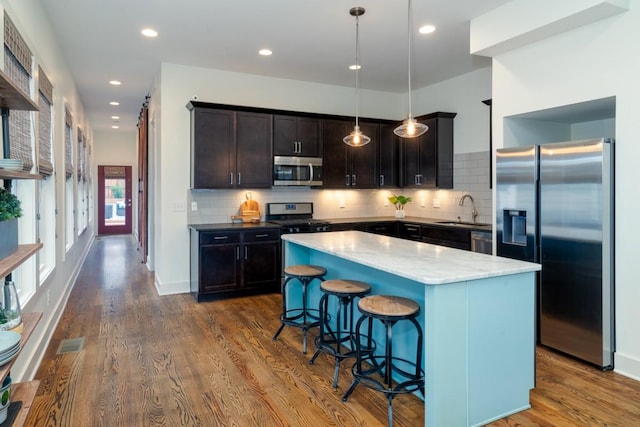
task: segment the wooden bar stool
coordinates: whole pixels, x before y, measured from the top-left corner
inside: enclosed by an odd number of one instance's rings
[[[313,265],[294,265],[285,267],[284,273],[286,278],[282,285],[282,294],[283,308],[280,316],[281,324],[274,336],[275,341],[285,326],[290,326],[300,328],[303,332],[303,353],[307,354],[307,331],[310,329],[319,325],[319,309],[309,309],[307,306],[307,289],[309,284],[315,279],[323,281],[327,272],[324,267]],[[302,285],[302,308],[289,308],[287,305],[287,287],[294,278]]]
[[[416,319],[420,313],[420,306],[410,299],[396,296],[380,295],[373,295],[361,299],[358,304],[358,308],[362,315],[356,325],[356,361],[352,368],[354,380],[342,399],[345,403],[358,384],[362,384],[370,388],[384,393],[388,401],[388,425],[392,426],[393,421],[392,402],[393,398],[399,394],[412,393],[419,390],[424,397],[424,372],[422,368],[423,333],[420,325]],[[416,357],[414,361],[394,356],[393,351],[392,330],[394,325],[401,321],[409,321],[414,325],[418,336],[417,341]],[[362,324],[366,321],[370,332],[373,319],[379,320],[384,325],[386,334],[384,354],[369,353],[361,351],[360,340],[360,332]]]
[[[319,323],[320,333],[315,342],[317,349],[309,363],[313,364],[321,352],[333,356],[335,361],[335,370],[333,382],[333,388],[337,388],[340,364],[343,359],[356,357],[354,311],[353,302],[355,298],[361,298],[371,293],[371,285],[360,281],[340,279],[325,280],[319,285],[323,294],[320,300],[319,307],[320,318]],[[330,296],[337,297],[336,320],[334,328],[329,325],[330,318],[328,310]],[[373,343],[370,332],[365,338],[366,343],[361,345],[361,352],[372,352]]]

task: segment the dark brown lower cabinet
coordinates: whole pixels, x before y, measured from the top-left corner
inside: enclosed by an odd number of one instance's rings
[[[205,231],[191,229],[191,292],[198,301],[227,296],[276,292],[280,290],[281,264],[280,228],[255,229],[242,231],[226,230]]]

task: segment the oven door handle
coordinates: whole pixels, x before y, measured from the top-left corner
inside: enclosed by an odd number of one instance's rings
[[[313,180],[314,176],[313,170],[313,166],[312,163],[307,164],[309,165],[310,177],[308,182],[309,182],[310,185]]]

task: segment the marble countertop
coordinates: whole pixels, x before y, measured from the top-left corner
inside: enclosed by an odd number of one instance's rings
[[[281,239],[312,249],[340,257],[344,259],[377,269],[427,285],[438,285],[485,278],[537,271],[542,267],[538,264],[435,245],[357,231],[290,234],[283,235]]]

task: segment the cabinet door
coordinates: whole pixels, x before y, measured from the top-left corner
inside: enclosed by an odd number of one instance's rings
[[[293,116],[274,115],[273,133],[274,135],[273,145],[274,155],[281,156],[293,156],[298,155],[297,122],[297,118]]]
[[[243,288],[270,288],[274,291],[278,290],[281,277],[281,245],[280,241],[273,241],[261,243],[245,243],[243,256],[244,281]]]
[[[219,245],[204,245],[200,246],[200,255],[199,264],[200,268],[199,287],[199,292],[203,294],[212,293],[236,289],[238,287],[240,276],[240,248],[239,244],[221,244]]]
[[[297,127],[297,141],[299,142],[298,149],[298,155],[306,157],[318,157],[322,156],[322,152],[320,134],[320,119],[300,117],[296,119]]]
[[[418,224],[404,223],[400,223],[398,229],[398,237],[405,239],[418,241],[422,241],[421,232],[421,226]]]
[[[292,156],[317,157],[321,156],[320,131],[320,120],[314,118],[278,115],[274,115],[274,155],[283,156]]]
[[[351,175],[350,184],[351,188],[378,188],[378,171],[377,167],[379,134],[379,124],[365,123],[361,122],[359,125],[362,132],[371,139],[370,143],[361,147],[351,147],[347,146],[348,156],[347,173]]]
[[[347,121],[337,120],[323,120],[322,129],[323,161],[323,188],[346,188],[350,183],[350,174],[347,173],[347,146],[342,139],[352,131],[351,123]]]
[[[381,222],[379,223],[370,223],[366,224],[365,231],[371,233],[384,235],[393,237],[397,237],[397,228],[398,222]]]
[[[234,184],[235,160],[235,115],[233,111],[199,108],[194,108],[191,113],[191,187],[200,189],[207,188],[232,188]]]
[[[420,149],[420,173],[422,177],[421,184],[422,188],[437,188],[437,171],[438,167],[437,160],[437,152],[438,126],[436,117],[422,121],[430,128],[425,134],[418,138],[418,141]]]
[[[401,186],[410,188],[415,187],[419,187],[418,182],[420,171],[420,139],[418,138],[409,139],[401,138],[402,156]]]
[[[270,188],[272,183],[272,115],[259,113],[237,112],[236,147],[236,188]]]
[[[399,137],[394,134],[393,131],[396,125],[382,124],[380,128],[378,164],[379,165],[378,178],[378,184],[380,188],[397,188],[399,184]]]

